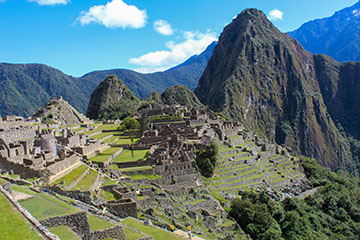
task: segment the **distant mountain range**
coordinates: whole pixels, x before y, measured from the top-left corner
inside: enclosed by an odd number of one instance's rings
[[[29,116],[33,114],[52,97],[62,96],[68,102],[82,113],[86,113],[91,94],[99,84],[102,81],[109,75],[114,74],[124,81],[125,85],[139,98],[146,98],[153,91],[157,91],[161,93],[169,87],[181,84],[186,86],[193,90],[196,86],[203,72],[217,42],[212,42],[203,53],[191,57],[183,63],[166,71],[146,74],[139,73],[131,70],[123,69],[116,69],[90,72],[79,78],[76,78],[65,74],[59,70],[42,64],[18,64],[0,63],[0,115],[12,115]]]
[[[321,19],[310,21],[304,24],[298,29],[288,34],[293,38],[296,38],[303,46],[306,50],[310,51],[314,54],[325,54],[340,62],[351,61],[360,61],[360,1],[354,5],[336,12],[333,16]]]

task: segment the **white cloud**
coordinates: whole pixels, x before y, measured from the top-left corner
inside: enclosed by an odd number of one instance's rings
[[[97,5],[92,7],[87,11],[81,12],[79,18],[76,20],[79,21],[81,25],[86,25],[92,23],[96,23],[101,24],[109,28],[116,28],[120,27],[124,29],[129,27],[130,28],[140,28],[145,26],[147,17],[146,11],[138,9],[136,6],[127,4],[121,0],[113,0],[105,5]]]
[[[69,0],[27,0],[30,2],[35,2],[40,5],[56,5],[61,4],[65,5],[71,1]]]
[[[268,18],[272,21],[281,20],[283,19],[283,14],[284,16],[283,12],[277,9],[274,9],[270,11],[269,14]]]
[[[172,35],[174,31],[173,30],[171,26],[167,21],[159,19],[159,20],[154,21],[153,25],[155,30],[162,35]]]
[[[142,66],[133,70],[144,72],[162,71],[177,65],[183,62],[190,57],[196,54],[199,54],[206,49],[207,46],[214,41],[217,40],[214,33],[209,31],[205,33],[195,32],[184,32],[183,37],[184,41],[180,43],[176,43],[172,41],[170,41],[165,44],[168,50],[156,51],[145,54],[137,58],[133,58],[129,59],[130,63]]]

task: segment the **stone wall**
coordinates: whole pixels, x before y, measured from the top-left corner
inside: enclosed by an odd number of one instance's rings
[[[71,166],[80,162],[80,158],[75,154],[72,154],[74,155],[68,157],[63,160],[57,162],[53,164],[46,168],[50,171],[51,174],[56,174],[62,171],[67,168],[71,167]]]
[[[106,239],[112,239],[125,240],[126,238],[125,234],[121,226],[119,225],[118,225],[111,228],[103,230],[99,230],[92,232],[91,233],[91,240]]]
[[[108,211],[113,214],[122,218],[127,218],[125,217],[131,216],[136,218],[138,217],[137,212],[137,205],[135,201],[131,199],[119,199],[121,200],[114,201],[110,201],[106,202],[106,206]]]
[[[37,220],[25,209],[13,198],[11,194],[4,190],[2,186],[0,186],[0,192],[4,194],[5,196],[16,209],[33,225],[41,234],[45,239],[54,240],[60,240],[60,238],[56,235],[53,234],[46,228]]]
[[[13,170],[14,174],[17,174],[21,176],[21,178],[25,178],[23,179],[36,177],[38,178],[44,176],[45,174],[44,170],[39,170],[39,171],[32,169],[29,167],[19,163],[8,162],[6,158],[1,158],[0,156],[0,169],[3,169],[8,171]]]
[[[144,166],[150,166],[155,164],[155,159],[148,159],[144,161],[143,160],[131,162],[114,162],[111,164],[116,164],[118,167],[119,168],[137,167]]]
[[[77,190],[71,191],[66,191],[61,188],[57,186],[50,186],[47,188],[61,195],[71,198],[90,204],[91,202],[91,193],[88,191],[81,191]]]
[[[52,217],[41,221],[41,224],[49,228],[64,225],[68,227],[83,239],[90,239],[90,226],[88,218],[87,212],[79,212],[74,214],[61,216]]]
[[[36,135],[35,130],[37,130],[33,127],[16,127],[8,129],[3,129],[3,131],[0,131],[0,138],[4,140],[4,141],[8,143],[13,142],[24,139],[33,139]]]

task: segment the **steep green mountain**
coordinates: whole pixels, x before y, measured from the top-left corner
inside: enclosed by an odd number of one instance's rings
[[[196,86],[198,81],[217,42],[213,42],[203,53],[190,58],[182,64],[166,71],[148,74],[143,74],[124,69],[120,69],[97,71],[87,74],[80,78],[76,78],[69,76],[54,68],[40,64],[14,64],[0,63],[0,115],[14,115],[29,116],[33,115],[36,111],[53,97],[61,96],[73,106],[81,112],[85,113],[92,93],[102,80],[112,74],[116,74],[138,97],[145,98],[153,91],[162,92],[168,87],[180,84],[185,85],[192,89]]]
[[[298,29],[288,34],[293,38],[295,38],[308,50],[315,54],[326,54],[341,62],[348,61],[360,61],[360,30],[359,26],[360,22],[360,2],[358,2],[350,7],[341,10],[335,13],[333,16],[321,19],[310,21],[304,24]]]
[[[128,116],[133,115],[140,106],[140,100],[133,94],[129,88],[125,86],[123,81],[119,79],[116,75],[110,75],[103,81],[99,85],[91,95],[90,101],[88,107],[86,115],[91,119],[122,119]]]
[[[76,79],[63,73],[58,70],[45,65],[37,64],[12,64],[0,63],[0,111],[2,116],[16,114],[14,115],[29,116],[33,115],[36,111],[53,97],[61,96],[77,109],[83,113],[86,109],[88,100],[81,87],[76,83]]]
[[[178,85],[169,88],[164,91],[161,95],[162,102],[165,104],[172,105],[177,105],[177,104],[181,105],[185,105],[191,107],[203,107],[202,103],[201,103],[197,97],[188,87],[182,85]]]
[[[356,164],[352,160],[349,145],[344,136],[340,134],[327,107],[323,98],[321,85],[318,80],[319,66],[311,53],[307,52],[297,41],[276,29],[261,11],[254,9],[247,9],[240,14],[224,30],[195,91],[201,102],[215,111],[220,111],[233,119],[241,121],[245,127],[280,144],[285,144],[298,153],[317,158],[322,164],[335,170],[344,169],[357,174]],[[339,78],[328,72],[334,82],[339,82]],[[323,82],[332,80],[327,78]]]

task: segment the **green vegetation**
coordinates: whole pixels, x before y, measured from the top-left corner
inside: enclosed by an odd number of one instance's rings
[[[51,232],[56,235],[59,236],[61,240],[78,240],[82,239],[78,236],[71,230],[68,227],[64,226],[59,226],[55,227],[49,228],[50,232]]]
[[[167,89],[161,94],[161,98],[164,104],[173,105],[183,105],[191,107],[203,108],[204,107],[195,94],[187,87],[183,85],[176,85],[178,86],[173,86]]]
[[[135,240],[145,237],[145,235],[135,231],[126,227],[123,227],[123,229],[125,233],[126,239],[129,240]]]
[[[89,159],[89,161],[98,162],[105,162],[107,160],[114,154],[118,151],[122,149],[121,147],[111,147],[97,155]]]
[[[36,231],[31,230],[31,224],[26,221],[23,217],[7,200],[1,193],[0,196],[0,217],[1,221],[0,228],[0,238],[4,240],[22,239],[33,240],[39,240],[43,239],[41,238]]]
[[[80,210],[67,204],[55,198],[54,198],[42,193],[37,193],[33,198],[20,201],[20,204],[32,214],[36,219],[41,220],[51,217],[63,215],[75,213],[79,211]]]
[[[318,191],[315,195],[306,197],[305,199],[288,198],[281,202],[272,201],[266,193],[243,192],[241,198],[234,200],[231,204],[230,215],[235,218],[245,232],[250,235],[252,239],[335,239],[357,239],[360,234],[360,180],[344,173],[337,174],[320,166],[316,161],[305,158],[303,158],[301,163],[313,187],[318,187]]]
[[[110,75],[103,81],[97,87],[92,94],[90,99],[86,115],[92,119],[123,119],[130,116],[134,115],[136,111],[140,106],[140,100],[125,86],[123,81],[119,79],[116,75]]]
[[[196,152],[196,163],[199,168],[200,173],[205,177],[210,177],[214,174],[217,158],[218,150],[217,145],[213,142],[206,146],[206,150],[203,150]]]
[[[130,176],[132,180],[147,179],[151,180],[163,178],[162,177],[161,175],[142,175],[138,174],[140,175],[132,175]]]
[[[148,151],[149,150],[133,150],[133,157],[130,150],[123,150],[123,152],[116,158],[111,162],[129,162],[136,161],[140,159],[146,159]]]
[[[137,171],[148,170],[152,169],[152,166],[139,166],[141,167],[136,167],[122,168],[118,169],[122,172],[126,172]]]
[[[152,236],[154,240],[168,239],[177,240],[183,240],[183,238],[173,233],[169,232],[165,230],[160,229],[153,226],[149,226],[145,225],[141,222],[135,219],[131,218],[127,218],[122,221],[123,224],[133,228],[138,229],[148,235]]]
[[[73,187],[72,190],[80,190],[84,191],[89,190],[89,188],[93,185],[96,180],[98,176],[98,172],[97,172],[92,169],[90,169],[88,173],[82,178],[78,184]]]
[[[69,186],[72,182],[79,178],[88,168],[86,165],[82,165],[73,170],[69,173],[63,177],[54,182],[53,184],[60,184],[61,180],[62,181],[66,182],[64,184],[65,186]]]
[[[127,137],[122,137],[115,141],[115,144],[129,144],[136,143],[141,139],[136,137],[131,137],[125,136]],[[133,142],[132,140],[133,138]]]
[[[127,117],[124,119],[123,120],[120,125],[120,129],[124,131],[126,130],[130,130],[137,129],[140,127],[140,123],[135,119],[131,117]]]
[[[113,227],[114,225],[114,224],[110,222],[100,218],[94,215],[89,213],[88,215],[89,219],[89,220],[91,231],[100,230],[102,230]]]
[[[113,134],[112,132],[103,132],[101,133],[100,133],[91,137],[91,138],[95,139],[100,140],[104,138]]]
[[[149,121],[153,123],[162,122],[169,122],[182,120],[182,118],[177,116],[169,115],[153,115],[155,116],[150,116],[148,119]]]

